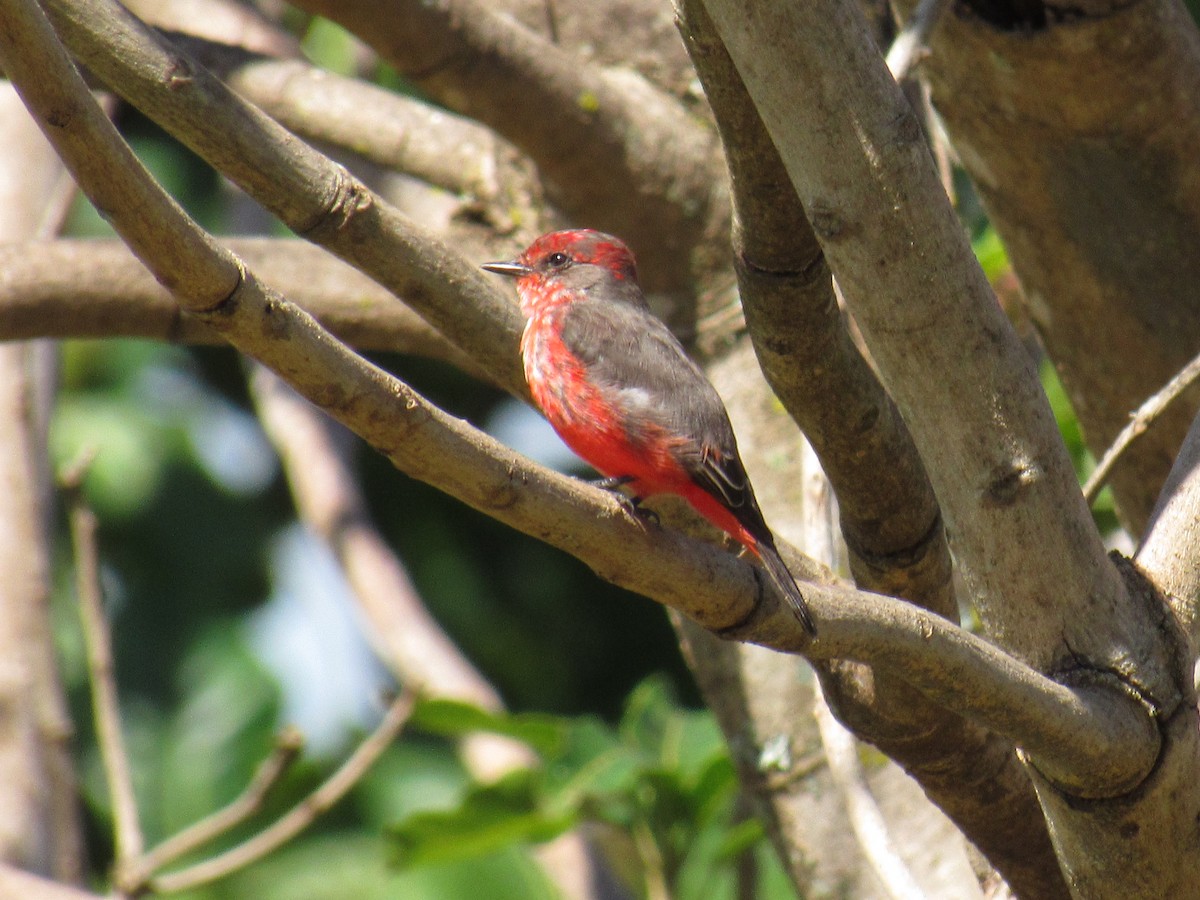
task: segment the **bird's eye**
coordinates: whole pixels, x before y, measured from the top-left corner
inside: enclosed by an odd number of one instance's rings
[[[559,268],[564,266],[571,260],[565,253],[559,252],[553,252],[547,258],[547,262],[550,267],[555,268]]]

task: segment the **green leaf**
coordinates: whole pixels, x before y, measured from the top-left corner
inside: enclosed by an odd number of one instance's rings
[[[709,821],[728,809],[739,788],[735,771],[731,760],[727,754],[714,754],[709,759],[707,764],[692,783],[691,794],[698,818],[702,821]]]
[[[356,75],[356,46],[353,38],[342,28],[329,20],[315,17],[310,24],[302,42],[302,48],[307,56],[322,68],[344,76],[352,77]]]
[[[85,448],[95,452],[85,483],[88,499],[101,516],[128,518],[144,507],[159,488],[169,453],[162,427],[129,403],[74,395],[60,401],[50,434],[50,447],[56,466],[61,467],[73,462]]]
[[[468,792],[459,806],[452,810],[418,813],[391,827],[389,833],[395,863],[404,868],[462,860],[494,852],[519,843],[548,841],[573,827],[577,820],[572,813],[553,814],[540,805],[537,772],[525,770],[512,773],[494,784],[474,788]]]
[[[543,756],[558,753],[563,746],[567,727],[563,720],[547,715],[525,713],[521,714],[491,712],[465,702],[445,699],[424,699],[417,704],[411,721],[414,726],[429,733],[456,738],[475,731],[485,731],[505,735],[526,743]]]
[[[622,739],[632,746],[659,755],[663,746],[664,734],[676,709],[673,696],[667,680],[661,676],[651,676],[636,686],[630,694],[619,727]]]
[[[747,818],[727,829],[722,836],[721,842],[716,851],[717,858],[721,860],[731,860],[751,849],[766,836],[761,822],[754,818]]]
[[[974,253],[990,283],[1009,268],[1008,253],[993,226],[989,223],[986,229],[972,242]]]

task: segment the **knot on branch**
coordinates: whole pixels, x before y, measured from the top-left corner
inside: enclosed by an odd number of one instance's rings
[[[1042,475],[1040,467],[1028,460],[1012,459],[1006,465],[998,467],[994,470],[985,488],[983,500],[985,506],[994,508],[1014,505]]]
[[[799,264],[780,267],[754,261],[743,248],[735,255],[735,266],[745,275],[756,278],[775,281],[796,281],[802,286],[828,281],[829,271],[825,257],[816,244],[809,260],[795,260]]]
[[[341,165],[337,165],[333,167],[335,175],[327,185],[326,196],[322,198],[317,211],[309,221],[296,223],[292,227],[297,234],[319,245],[329,243],[328,235],[334,235],[343,230],[354,217],[372,208],[374,202],[372,193],[365,185]]]
[[[1186,631],[1180,624],[1163,593],[1133,561],[1117,551],[1111,551],[1109,557],[1124,582],[1136,622],[1148,624],[1153,632],[1151,636],[1163,657],[1159,665],[1147,665],[1143,659],[1122,660],[1114,669],[1116,675],[1151,708],[1160,719],[1170,718],[1181,704],[1196,705],[1196,694],[1192,674],[1195,654]]]
[[[1074,667],[1050,674],[1054,680],[1073,689],[1077,697],[1089,711],[1108,722],[1103,744],[1112,752],[1092,754],[1092,763],[1085,767],[1060,765],[1061,761],[1020,750],[1022,759],[1065,798],[1072,802],[1105,801],[1127,796],[1138,789],[1155,771],[1166,745],[1162,719],[1153,700],[1119,672],[1081,659]]]

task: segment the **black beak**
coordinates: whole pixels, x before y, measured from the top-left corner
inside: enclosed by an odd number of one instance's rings
[[[482,269],[499,274],[511,277],[518,278],[532,273],[533,269],[517,261],[509,262],[489,262],[481,265]]]

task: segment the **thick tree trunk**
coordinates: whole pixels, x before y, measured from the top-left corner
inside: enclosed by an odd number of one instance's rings
[[[1195,148],[1200,145],[1200,34],[1179,0],[1143,0],[1116,10],[1054,22],[1052,8],[1017,3],[1032,19],[1019,20],[1006,4],[960,3],[937,24],[921,72],[931,85],[933,102],[1007,249],[1027,299],[1029,311],[1072,399],[1090,448],[1098,457],[1127,422],[1130,413],[1200,350],[1200,256],[1194,249],[1200,226],[1200,173],[1195,165]],[[1141,533],[1200,399],[1195,389],[1133,446],[1114,472],[1113,483],[1122,516],[1134,533]]]

